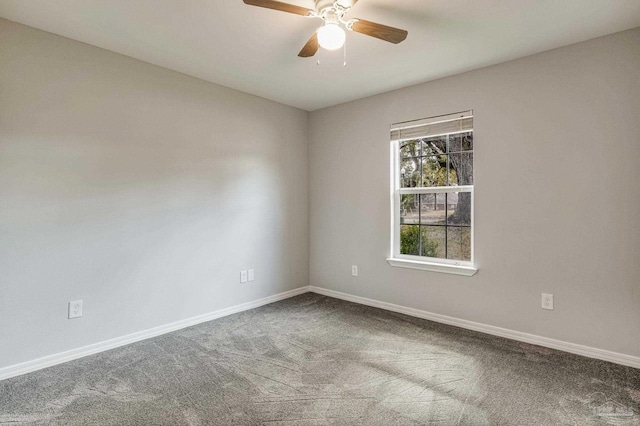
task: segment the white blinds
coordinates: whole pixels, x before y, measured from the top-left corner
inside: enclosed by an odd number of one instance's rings
[[[406,140],[465,132],[473,130],[473,111],[469,111],[407,122],[393,124],[391,127],[391,140],[401,141]]]

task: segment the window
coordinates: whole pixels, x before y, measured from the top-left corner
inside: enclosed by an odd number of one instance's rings
[[[473,275],[476,271],[473,262],[473,116],[472,111],[408,122],[395,124],[391,127],[392,190],[391,256],[388,260],[391,265],[467,275]]]

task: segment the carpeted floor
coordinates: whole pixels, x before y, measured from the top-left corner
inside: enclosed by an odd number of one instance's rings
[[[113,425],[562,425],[610,424],[615,425],[640,425],[640,370],[633,369],[455,328],[309,293],[301,296],[40,371],[0,382],[0,424]]]

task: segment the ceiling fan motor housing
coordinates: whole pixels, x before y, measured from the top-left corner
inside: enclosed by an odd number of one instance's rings
[[[333,7],[334,3],[334,0],[315,0],[315,9],[317,13],[320,13],[323,9]]]

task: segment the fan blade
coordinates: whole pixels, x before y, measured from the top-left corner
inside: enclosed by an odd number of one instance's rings
[[[299,53],[298,56],[301,57],[311,57],[315,55],[319,49],[319,45],[317,37],[317,33],[314,33]]]
[[[357,2],[359,0],[337,0],[338,4],[339,4],[344,7],[347,8],[353,7]]]
[[[351,29],[356,32],[377,38],[386,41],[397,44],[406,39],[408,32],[404,30],[364,20],[356,19],[351,26]]]
[[[273,0],[244,0],[244,4],[260,7],[296,14],[304,16],[308,16],[314,12],[310,10],[303,7],[298,6]]]

